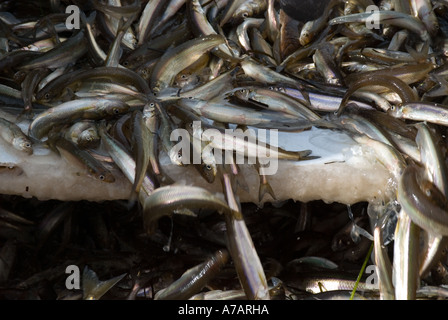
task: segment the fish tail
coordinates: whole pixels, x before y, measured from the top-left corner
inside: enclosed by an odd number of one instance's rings
[[[304,156],[306,157],[301,157],[300,160],[311,160],[318,159],[321,157],[319,156]]]
[[[159,166],[157,159],[153,158],[150,158],[150,163],[153,171],[156,176],[157,174],[157,176],[161,174]]]
[[[90,269],[86,266],[83,272],[83,299],[88,300],[98,300],[116,284],[122,279],[123,279],[126,273],[108,280],[104,281],[99,281],[98,277],[94,271]]]
[[[298,151],[297,153],[300,157],[304,157],[309,156],[312,152],[312,150],[305,150],[301,151]]]
[[[265,183],[260,183],[259,192],[259,202],[261,202],[265,195],[268,194],[275,200],[277,200],[273,190],[269,183],[269,182],[266,181]]]

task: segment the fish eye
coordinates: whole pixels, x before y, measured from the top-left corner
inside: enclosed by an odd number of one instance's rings
[[[30,143],[26,143],[25,146],[25,147],[30,148],[31,146],[31,144]]]
[[[178,159],[181,159],[182,157],[182,153],[180,150],[177,155]]]
[[[99,175],[98,179],[99,177],[99,180],[104,181],[105,180],[105,176],[103,175]]]
[[[155,103],[150,103],[149,105],[150,107],[154,107],[155,105]]]
[[[184,74],[182,74],[181,77],[182,79],[186,79],[188,77]]]
[[[47,92],[44,96],[45,99],[49,99],[50,98],[50,94],[48,93]]]
[[[246,12],[244,12],[242,15],[243,18],[246,18],[250,15]]]
[[[204,166],[206,170],[210,171],[212,169],[211,165],[208,165],[208,164]]]
[[[113,108],[113,113],[117,115],[118,114],[120,113],[120,110],[117,108]]]
[[[124,61],[123,64],[123,66],[127,66],[129,64],[128,61]]]

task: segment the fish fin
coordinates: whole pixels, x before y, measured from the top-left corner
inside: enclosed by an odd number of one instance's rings
[[[133,196],[134,192],[134,191],[138,193],[140,191],[144,176],[144,173],[143,175],[139,173],[136,173],[136,174],[133,186],[133,192],[131,193],[131,197]],[[136,175],[138,174],[138,176]]]
[[[88,24],[93,24],[96,18],[97,11],[93,11],[88,17],[81,11],[82,12],[81,16],[81,20],[85,26],[88,22]]]
[[[88,266],[85,266],[82,277],[83,291],[83,299],[88,299],[92,300],[95,298],[92,298],[96,287],[97,287],[99,280],[96,274],[93,270],[89,269]]]
[[[135,192],[134,188],[131,192],[130,196],[129,194],[129,200],[128,198],[127,203],[126,207],[128,208],[133,208],[137,200],[139,192]]]
[[[312,160],[322,158],[319,156],[304,156],[306,157],[302,157],[301,156],[300,161],[305,160]]]
[[[77,98],[77,97],[74,91],[70,87],[66,87],[63,91],[63,92],[60,97],[61,100],[63,101],[67,101],[72,100]]]
[[[408,52],[416,62],[423,62],[427,61],[428,57],[429,49],[429,42],[425,42],[425,43],[421,49],[422,50],[418,51],[406,44],[405,47]]]
[[[146,175],[146,170],[149,164],[149,157],[148,157],[143,160],[143,164],[141,166],[140,170],[136,170],[134,182],[133,187],[133,192],[134,190],[137,194],[140,192],[144,179]]]
[[[98,277],[94,271],[90,269],[86,266],[83,271],[82,279],[83,285],[83,299],[88,300],[98,300],[108,291],[116,284],[122,279],[123,279],[126,273],[108,280],[104,281],[99,281]]]
[[[299,151],[295,153],[298,155],[298,159],[299,161],[306,160],[311,160],[320,158],[320,156],[310,156],[310,155],[312,152],[312,150],[302,150],[304,151]]]
[[[305,157],[311,154],[312,152],[312,150],[305,150],[301,151],[298,151],[297,154],[301,157]]]
[[[158,160],[150,155],[150,159],[149,160],[150,166],[152,169],[153,173],[157,176],[159,176],[161,173],[160,166]]]
[[[427,92],[425,94],[426,97],[437,97],[441,96],[446,95],[448,94],[448,83],[443,76],[437,75],[435,74],[429,77],[439,84],[438,88],[432,89],[432,88]]]
[[[136,19],[137,15],[135,12],[133,15],[129,17],[125,22],[125,20],[122,16],[120,20],[119,19],[119,24],[117,30],[117,36],[119,32],[126,32],[131,26],[135,19]]]
[[[298,100],[302,103],[306,105],[308,107],[312,106],[309,96],[309,94],[308,92],[302,84],[296,84],[296,89],[300,92],[302,96],[305,100],[301,99],[296,99]]]
[[[249,193],[249,187],[247,182],[244,176],[240,174],[236,176],[236,183],[237,187],[238,187],[248,193]]]

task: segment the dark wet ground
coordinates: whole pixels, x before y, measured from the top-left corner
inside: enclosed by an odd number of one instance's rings
[[[204,261],[216,251],[226,247],[224,218],[218,214],[211,212],[200,212],[197,218],[176,215],[171,218],[164,217],[160,220],[157,232],[151,237],[145,234],[138,206],[127,209],[128,203],[121,201],[94,203],[85,201],[77,202],[40,201],[12,196],[1,196],[0,240],[3,247],[14,247],[13,254],[1,253],[3,279],[0,283],[0,299],[47,299],[80,298],[81,290],[67,290],[64,285],[68,276],[65,272],[66,266],[75,265],[82,271],[86,265],[96,273],[101,281],[126,273],[126,277],[108,292],[103,299],[124,299],[129,297],[132,287],[137,283],[149,293],[145,299],[152,299],[152,292],[157,292],[179,277],[187,269]],[[346,205],[334,204],[328,205],[318,201],[305,204],[288,201],[277,208],[268,204],[261,208],[251,204],[243,204],[243,214],[268,279],[274,277],[282,280],[287,291],[275,298],[287,299],[288,295],[301,293],[295,286],[305,266],[293,262],[298,258],[313,256],[327,258],[339,266],[338,270],[352,271],[355,279],[369,248],[371,242],[364,238],[356,245],[350,237],[351,222]],[[204,291],[215,289],[227,290],[241,288],[231,260]],[[360,226],[366,226],[365,203],[360,203],[351,208]],[[29,222],[11,220],[4,210],[24,218]]]

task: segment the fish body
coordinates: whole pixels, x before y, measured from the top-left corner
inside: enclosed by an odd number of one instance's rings
[[[126,103],[118,100],[112,100],[91,98],[93,99],[82,99],[69,101],[47,110],[41,113],[34,119],[30,125],[29,132],[30,137],[34,138],[39,140],[49,132],[53,126],[63,123],[66,123],[80,119],[101,119],[107,117],[113,117],[128,111],[129,107]]]
[[[214,34],[190,40],[166,52],[156,64],[152,73],[150,81],[151,89],[157,94],[172,85],[177,74],[195,62],[205,53],[217,46],[224,43],[224,38],[220,35]]]
[[[0,135],[3,139],[9,143],[16,149],[29,155],[33,153],[33,145],[30,139],[23,132],[17,125],[5,119],[0,118]]]

